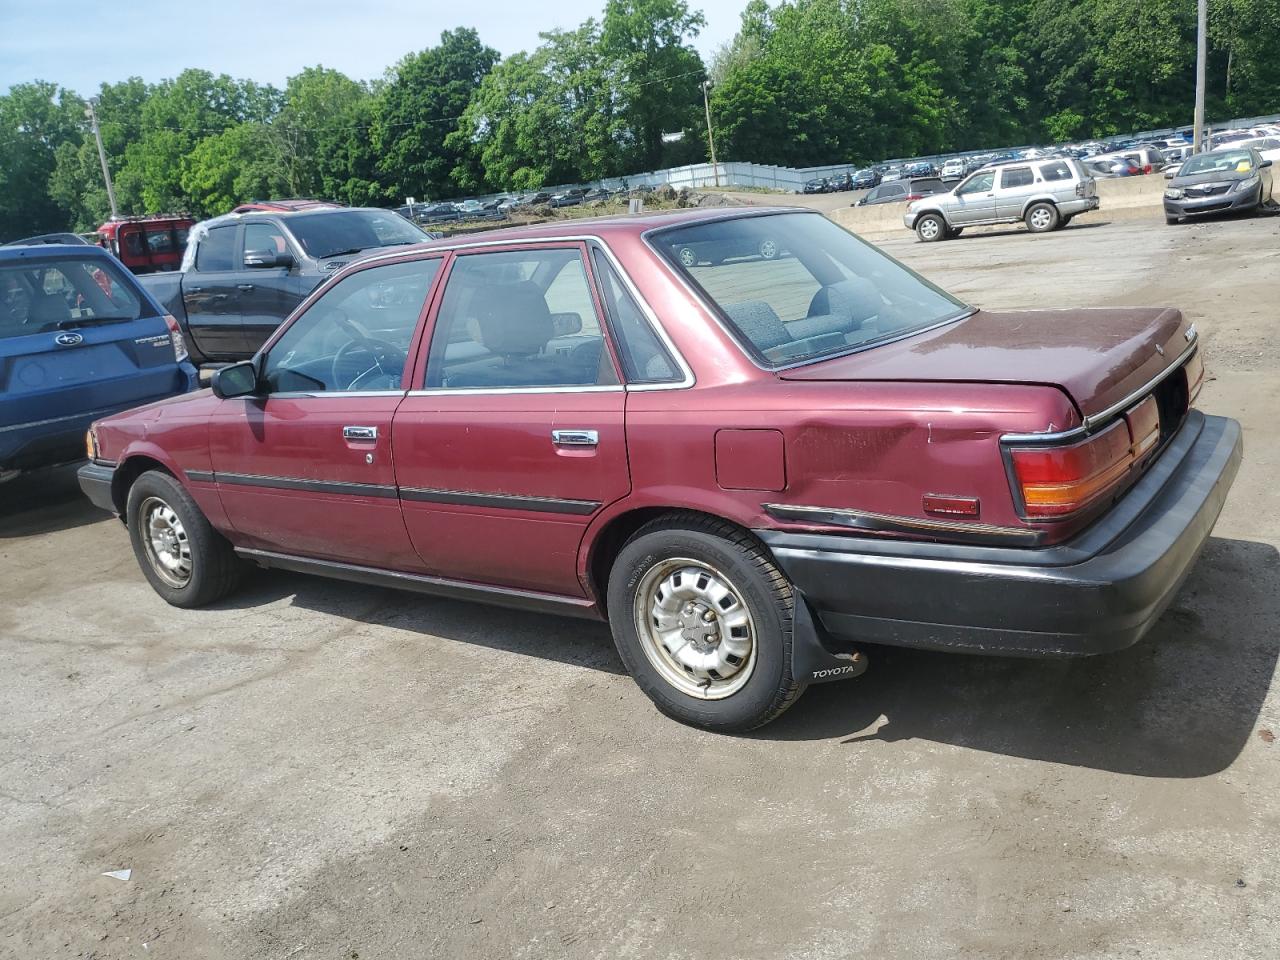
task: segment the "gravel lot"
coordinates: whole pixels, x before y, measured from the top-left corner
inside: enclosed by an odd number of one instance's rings
[[[281,574],[262,574],[247,591],[215,609],[190,613],[165,607],[138,573],[122,527],[82,502],[67,471],[9,484],[0,503],[0,957],[401,958],[415,957],[928,958],[1275,957],[1280,946],[1280,744],[1280,715],[1273,687],[1280,634],[1277,305],[1280,218],[1173,227],[1093,218],[1041,238],[1010,230],[926,246],[905,236],[885,248],[958,295],[989,307],[1177,303],[1193,317],[1207,340],[1212,375],[1200,405],[1245,422],[1247,459],[1213,539],[1175,604],[1146,642],[1107,659],[1043,663],[876,650],[865,678],[813,688],[785,718],[750,738],[730,739],[686,729],[659,716],[621,670],[604,627]],[[100,875],[128,867],[129,881]]]

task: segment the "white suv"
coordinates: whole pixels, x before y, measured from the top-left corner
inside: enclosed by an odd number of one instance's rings
[[[1046,232],[1065,226],[1074,216],[1099,207],[1095,181],[1079,161],[1068,158],[1049,158],[1029,161],[1014,161],[983,168],[965,179],[950,192],[933,195],[911,203],[904,217],[904,226],[915,231],[922,241],[930,242],[957,237],[965,227],[1023,221],[1032,233]]]

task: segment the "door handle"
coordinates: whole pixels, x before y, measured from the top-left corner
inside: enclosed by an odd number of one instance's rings
[[[204,287],[200,286],[189,286],[185,288],[186,292],[193,293],[199,293],[203,292]]]
[[[242,283],[237,285],[237,289],[241,291],[251,291],[254,289],[255,285],[251,283]]]
[[[359,426],[349,425],[342,428],[343,439],[349,440],[376,441],[378,433],[376,426]]]
[[[554,444],[566,446],[597,446],[599,441],[597,430],[573,429],[571,430],[552,430],[551,435]]]

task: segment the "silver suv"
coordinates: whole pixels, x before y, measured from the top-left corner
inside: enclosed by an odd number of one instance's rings
[[[915,230],[921,241],[929,242],[956,237],[968,226],[1024,221],[1031,233],[1047,232],[1066,225],[1076,215],[1099,207],[1094,180],[1079,161],[1067,157],[1009,162],[981,169],[964,180],[950,192],[933,195],[911,203],[904,217],[905,227]]]

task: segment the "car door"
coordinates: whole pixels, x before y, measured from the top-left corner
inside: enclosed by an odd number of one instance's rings
[[[995,204],[994,189],[995,171],[981,171],[971,176],[954,190],[952,202],[947,206],[947,216],[953,225],[964,224],[993,219],[995,215]]]
[[[586,594],[577,572],[578,549],[588,524],[602,508],[630,492],[624,428],[625,397],[580,242],[476,249],[454,255],[431,327],[430,342],[411,391],[394,415],[393,439],[405,524],[414,545],[430,573],[448,578],[577,597]]]
[[[232,223],[209,227],[199,239],[193,268],[182,276],[182,293],[190,333],[200,353],[211,359],[238,359],[245,356],[240,301],[238,258],[241,224]]]
[[[246,356],[255,353],[301,300],[294,275],[297,271],[298,254],[291,244],[285,231],[279,224],[271,221],[246,222],[243,227],[239,260],[241,269],[237,284],[240,297],[243,349]]]
[[[995,215],[997,219],[1018,219],[1022,217],[1024,207],[1037,188],[1035,175],[1030,165],[1001,167],[995,193]]]
[[[397,495],[391,444],[392,418],[404,395],[404,379],[427,300],[441,265],[441,255],[370,266],[344,276],[289,324],[258,359],[260,389],[254,396],[223,400],[210,420],[210,450],[215,480],[230,522],[252,548],[390,569],[415,570],[422,566],[406,532]]]

